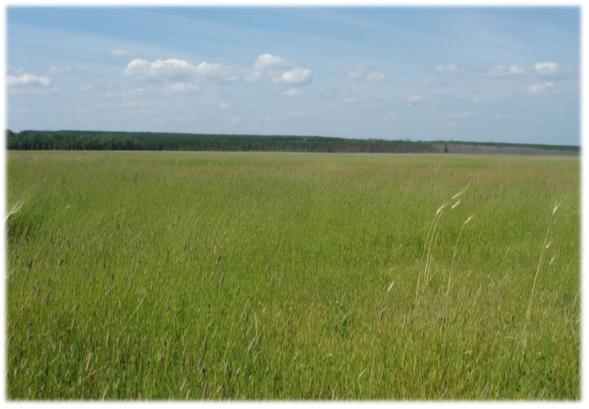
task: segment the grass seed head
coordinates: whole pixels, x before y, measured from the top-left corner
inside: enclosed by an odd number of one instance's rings
[[[559,207],[561,205],[557,204],[556,205],[552,213],[552,215],[554,215]]]
[[[437,210],[436,215],[438,215],[445,207],[445,205],[443,205]]]
[[[464,188],[464,189],[456,194],[452,197],[452,200],[454,200],[460,196],[465,192],[467,188]]]
[[[387,291],[388,294],[390,292],[393,287],[395,283],[394,279],[388,288]]]
[[[22,202],[18,202],[14,205],[13,205],[11,209],[7,215],[6,214],[5,222],[7,222],[7,221],[18,213],[22,206]]]

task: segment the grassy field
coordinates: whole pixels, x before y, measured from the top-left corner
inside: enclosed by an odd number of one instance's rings
[[[580,158],[574,157],[254,153],[8,152],[7,227],[7,395],[9,399],[363,399],[530,399],[580,399]]]

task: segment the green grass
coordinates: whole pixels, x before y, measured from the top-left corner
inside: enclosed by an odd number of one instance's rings
[[[503,156],[253,153],[8,152],[7,209],[23,204],[7,221],[7,275],[8,325],[7,395],[10,400],[47,399],[382,399],[419,400],[456,399],[524,399],[563,400],[580,399],[580,158]],[[427,261],[428,284],[423,285]],[[455,201],[449,198],[467,188]]]

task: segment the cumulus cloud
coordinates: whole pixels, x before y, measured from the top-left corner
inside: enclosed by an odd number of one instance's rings
[[[50,75],[54,75],[58,74],[71,72],[72,68],[70,66],[64,67],[52,66],[48,69],[47,74]]]
[[[534,67],[536,74],[541,76],[546,75],[550,75],[563,74],[567,72],[567,68],[558,63],[554,62],[546,61],[548,62],[537,62]]]
[[[233,116],[231,119],[231,122],[236,123],[240,122],[241,120],[241,118],[237,116]]]
[[[131,52],[130,51],[119,48],[112,50],[111,53],[112,57],[116,57],[115,58],[131,54]]]
[[[512,76],[525,74],[526,72],[525,68],[515,65],[510,66],[497,66],[493,67],[488,70],[488,75],[492,77]]]
[[[537,83],[527,88],[531,92],[540,92],[547,88],[552,87],[554,84],[550,82],[548,82],[544,84]]]
[[[417,103],[423,101],[424,98],[420,95],[415,95],[408,97],[407,101],[411,103]]]
[[[269,54],[264,54],[259,56],[256,60],[253,65],[253,69],[256,71],[263,71],[280,69],[292,65],[289,61],[283,58]]]
[[[293,62],[281,57],[266,53],[259,56],[254,62],[251,68],[246,70],[244,77],[245,81],[258,81],[265,75],[274,76],[278,76],[287,69],[295,65]]]
[[[258,81],[261,77],[262,79],[263,74],[262,72],[253,70],[248,70],[248,71],[244,76],[244,80],[251,82]]]
[[[49,77],[43,76],[38,76],[22,72],[17,75],[9,75],[6,80],[8,88],[21,87],[38,87],[45,88],[51,86],[52,81]]]
[[[226,110],[231,108],[231,105],[227,103],[223,102],[224,103],[220,103],[218,107],[221,109]]]
[[[548,82],[544,83],[539,83],[532,85],[527,88],[528,93],[534,95],[551,94],[558,93],[559,91],[555,86],[555,84],[551,82]]]
[[[301,96],[305,94],[305,92],[297,88],[293,88],[283,92],[282,95],[288,97],[292,97]]]
[[[234,73],[231,67],[215,62],[202,62],[196,66],[184,60],[172,58],[173,59],[162,60],[158,59],[152,62],[140,59],[132,59],[124,70],[124,74],[128,76],[133,76],[175,80],[182,79],[184,80],[206,78],[213,80],[224,82],[236,81],[239,77]]]
[[[386,81],[386,75],[380,71],[374,70],[370,70],[364,67],[359,66],[358,66],[344,68],[342,71],[344,78],[357,81],[380,82]]]
[[[224,82],[230,82],[238,80],[238,76],[231,67],[219,63],[201,62],[193,71],[198,75],[211,79]]]
[[[447,73],[456,73],[462,70],[455,64],[440,64],[434,69],[436,72]]]
[[[157,78],[158,77],[173,78],[188,77],[194,74],[196,70],[195,66],[184,60],[174,59],[162,60],[158,59],[153,62],[140,59],[132,59],[124,70],[124,75],[130,76],[149,77]]]
[[[310,83],[313,78],[311,70],[298,67],[293,69],[285,72],[278,76],[273,76],[273,83],[281,83],[291,85],[305,85]]]
[[[366,80],[370,82],[383,82],[387,79],[385,74],[379,71],[372,71],[366,78]]]

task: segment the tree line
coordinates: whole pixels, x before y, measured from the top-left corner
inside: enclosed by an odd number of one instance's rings
[[[7,130],[7,149],[12,150],[136,150],[159,151],[269,151],[354,153],[358,152],[407,153],[434,153],[515,154],[564,154],[577,155],[581,152],[579,146],[531,145],[499,143],[482,143],[449,141],[417,142],[406,140],[356,139],[313,136],[273,136],[251,135],[130,132],[74,131],[23,131],[18,133]]]

